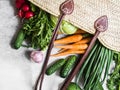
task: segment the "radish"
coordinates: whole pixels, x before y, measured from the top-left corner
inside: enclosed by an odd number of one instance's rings
[[[39,63],[43,61],[43,55],[41,51],[32,51],[30,55],[31,58],[34,62]]]
[[[18,16],[21,18],[25,17],[24,16],[24,12],[20,9],[18,12]]]
[[[22,7],[22,10],[25,12],[30,10],[30,8],[28,4],[24,4]]]
[[[25,3],[25,0],[16,0],[17,3],[21,3],[21,4]]]
[[[17,9],[20,9],[22,5],[22,4],[18,2],[17,1],[15,5]]]
[[[34,13],[31,11],[27,11],[25,14],[25,18],[28,19],[34,16]]]
[[[20,9],[25,2],[25,0],[16,0],[15,4],[16,6],[16,8]]]

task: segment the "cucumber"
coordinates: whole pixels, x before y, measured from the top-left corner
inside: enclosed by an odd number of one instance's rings
[[[73,55],[69,57],[68,58],[68,59],[62,68],[60,72],[60,76],[63,78],[67,77],[69,74],[71,70],[74,66],[76,62],[77,56]]]
[[[15,49],[19,49],[20,48],[25,37],[25,32],[24,34],[23,30],[20,30],[18,33],[18,34],[14,43],[14,47]]]
[[[65,64],[66,60],[65,59],[61,59],[57,61],[48,68],[47,67],[46,73],[47,75],[51,75],[52,74],[57,70],[59,69]]]
[[[67,90],[83,90],[78,86],[80,85],[75,84],[77,83],[72,82],[68,85]]]

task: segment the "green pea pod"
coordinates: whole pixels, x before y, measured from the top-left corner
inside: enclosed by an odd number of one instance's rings
[[[74,66],[76,62],[77,56],[73,55],[71,56],[70,56],[64,65],[60,72],[60,76],[63,78],[67,77],[69,74],[71,70]]]
[[[66,60],[65,59],[61,59],[57,61],[52,65],[48,68],[47,67],[46,73],[47,75],[51,75],[52,74],[57,70],[59,69],[65,64]]]
[[[20,48],[25,37],[25,34],[23,30],[20,30],[18,33],[18,34],[14,43],[14,47],[15,49],[19,49]]]

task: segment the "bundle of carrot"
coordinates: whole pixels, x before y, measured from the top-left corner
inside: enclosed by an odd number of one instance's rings
[[[88,42],[89,43],[91,39],[90,34],[89,34],[86,32],[82,30],[77,30],[77,32],[76,33],[69,36],[63,37],[65,38],[58,39],[54,41],[54,44],[56,48],[60,48],[59,52],[56,54],[50,55],[56,57],[58,56],[62,56],[72,54],[84,54],[84,53],[88,46]]]

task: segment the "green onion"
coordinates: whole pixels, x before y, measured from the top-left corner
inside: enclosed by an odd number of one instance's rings
[[[94,53],[94,52],[96,49],[98,45],[97,43],[93,48],[91,52],[89,53],[91,53],[88,57],[84,64],[83,65],[80,71],[76,77],[76,83],[79,83],[79,79],[80,79],[87,64]]]
[[[108,69],[109,71],[110,64],[113,58],[112,59],[113,55],[113,51],[105,47],[98,41],[97,40],[93,48],[87,58],[80,70],[76,77],[76,82],[78,85],[82,76],[84,77],[84,81],[85,81],[83,84],[83,89],[86,90],[94,90],[97,88],[95,87],[99,85],[98,84],[102,85],[102,83],[108,74]],[[104,70],[105,68],[105,73],[103,75],[103,80],[102,78],[102,74]]]

